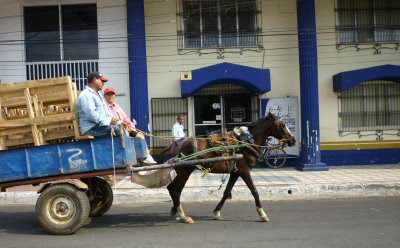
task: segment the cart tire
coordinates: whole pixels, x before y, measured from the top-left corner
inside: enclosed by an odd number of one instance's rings
[[[111,187],[108,182],[101,178],[94,177],[92,178],[81,179],[83,182],[87,184],[89,188],[88,187],[87,194],[89,199],[90,205],[90,215],[88,216],[94,217],[98,217],[103,215],[109,210],[112,205],[113,201],[113,192]]]
[[[40,194],[36,203],[36,212],[40,226],[51,234],[60,235],[67,235],[75,233],[78,229],[88,222],[90,207],[88,198],[86,194],[70,184],[56,184],[48,187]]]

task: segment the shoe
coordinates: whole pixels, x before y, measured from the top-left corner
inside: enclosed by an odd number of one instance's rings
[[[153,159],[154,158],[150,155],[148,155],[144,161],[143,159],[143,163],[147,165],[154,165],[158,163]]]

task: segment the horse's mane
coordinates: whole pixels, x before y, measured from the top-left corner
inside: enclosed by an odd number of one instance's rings
[[[273,119],[277,118],[277,116],[271,113],[268,114],[268,115],[256,121],[249,124],[248,126],[249,130],[252,130],[253,129],[261,123],[269,119]]]

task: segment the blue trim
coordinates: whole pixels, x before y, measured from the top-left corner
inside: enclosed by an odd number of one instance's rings
[[[147,72],[146,49],[145,31],[144,0],[127,0],[127,20],[128,42],[129,79],[130,89],[130,109],[131,117],[136,119],[138,128],[147,132],[148,132],[149,121],[148,100],[148,83]]]
[[[324,170],[328,170],[326,164],[321,163],[320,144],[319,111],[318,76],[317,46],[316,31],[315,8],[314,0],[297,0],[297,12],[298,34],[299,59],[300,69],[300,90],[301,112],[301,143],[300,162],[295,168],[303,171]]]
[[[400,83],[400,66],[396,65],[391,65],[387,64],[389,65],[384,65],[355,70],[343,72],[337,74],[333,76],[333,88],[334,92],[339,92],[351,89],[353,87],[367,81],[374,80],[388,80],[398,82]]]
[[[400,148],[387,148],[383,149],[373,149],[351,150],[321,150],[321,159],[323,163],[329,166],[343,166],[356,165],[360,166],[365,165],[375,165],[396,164],[400,164]],[[289,168],[291,167],[295,167],[299,170],[299,163],[301,163],[299,158],[288,158],[284,166]],[[264,168],[270,168],[264,163],[258,163],[257,167]],[[306,170],[310,167],[305,167]]]
[[[330,165],[351,165],[388,164],[396,164],[400,163],[400,148],[388,148],[384,149],[374,149],[352,150],[321,150],[322,157],[322,161]]]
[[[192,80],[181,80],[181,96],[186,97],[192,95],[201,89],[216,84],[221,84],[230,83],[239,85],[257,94],[263,94],[271,90],[270,79],[270,73],[269,69],[261,69],[239,65],[226,62],[201,68],[200,69],[192,70]]]

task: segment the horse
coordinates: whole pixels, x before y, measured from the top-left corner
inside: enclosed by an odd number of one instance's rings
[[[236,161],[236,168],[232,169],[230,162],[216,162],[211,168],[210,173],[229,173],[230,176],[222,198],[216,207],[213,212],[215,220],[222,220],[221,214],[221,210],[226,200],[231,198],[231,191],[238,178],[241,177],[251,192],[255,200],[256,209],[262,221],[267,222],[269,220],[261,205],[259,195],[251,177],[250,171],[257,161],[257,156],[253,153],[254,149],[248,149],[244,148],[239,151],[243,155],[243,159]],[[269,112],[267,116],[255,122],[251,123],[248,127],[249,132],[253,136],[255,147],[263,145],[266,139],[271,136],[284,142],[291,146],[295,145],[296,141],[294,137],[282,119]],[[173,181],[167,187],[174,206],[171,209],[171,215],[179,214],[181,222],[190,224],[194,223],[193,219],[185,213],[180,202],[181,193],[191,173],[195,170],[194,166],[184,166],[175,168],[177,175]],[[185,138],[177,151],[174,152],[170,151],[170,154],[178,154],[189,155],[194,153],[211,147],[207,139],[195,138]],[[208,153],[197,158],[206,158],[219,156],[215,153]]]

